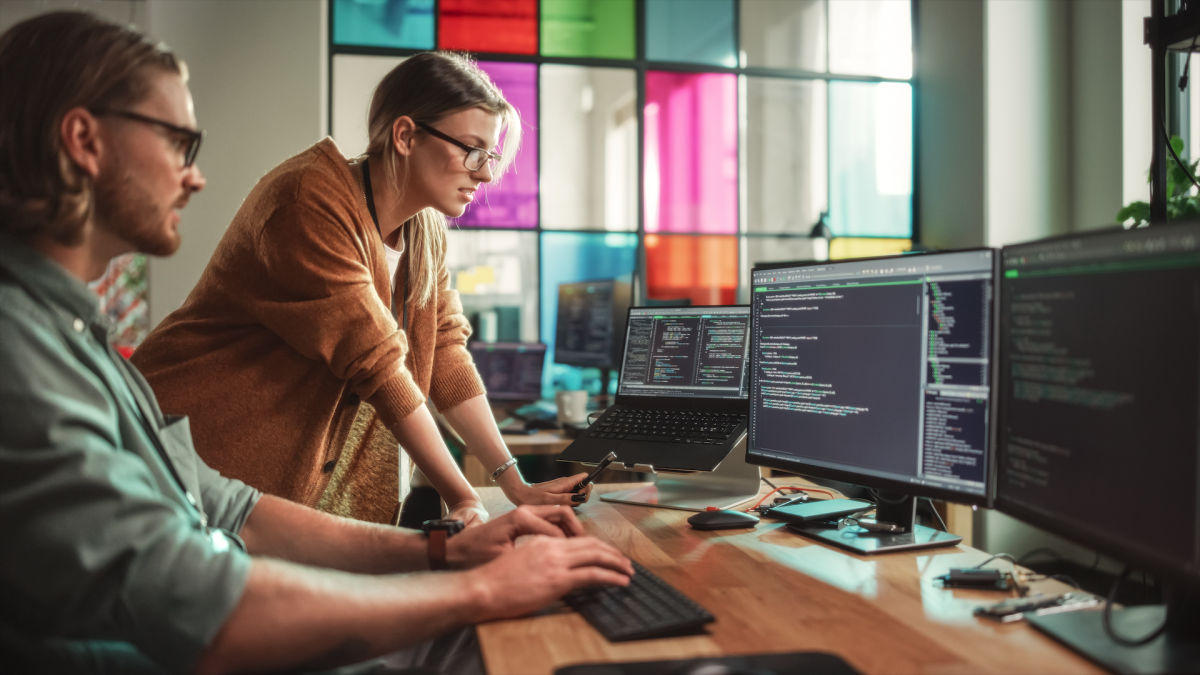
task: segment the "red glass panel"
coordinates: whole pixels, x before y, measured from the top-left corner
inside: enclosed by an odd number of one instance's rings
[[[439,48],[479,52],[525,54],[536,54],[538,46],[537,23],[537,0],[442,0],[439,4],[438,43]]]
[[[735,304],[738,281],[738,244],[736,236],[698,236],[649,234],[645,236],[647,294],[650,299],[665,300],[688,298],[696,305]]]

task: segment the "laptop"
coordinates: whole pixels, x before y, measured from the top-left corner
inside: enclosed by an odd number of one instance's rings
[[[727,306],[633,307],[629,311],[615,403],[558,456],[562,462],[598,463],[609,451],[617,454],[618,462],[633,470],[712,471],[746,435],[748,410],[750,306],[746,305]]]

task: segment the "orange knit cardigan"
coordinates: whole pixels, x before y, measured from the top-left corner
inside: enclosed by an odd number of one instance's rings
[[[398,447],[390,433],[390,449],[350,460],[344,455],[368,447],[378,421],[390,430],[429,396],[442,411],[485,391],[465,345],[470,330],[444,264],[440,267],[436,292],[425,307],[410,307],[408,332],[400,330],[390,310],[392,290],[383,245],[351,168],[332,140],[327,138],[275,168],[258,182],[234,218],[197,285],[181,308],[167,317],[131,357],[150,382],[165,413],[190,416],[196,449],[209,465],[262,491],[318,507],[340,461],[339,490],[355,505],[339,510],[345,515],[383,522],[395,513],[398,488]]]

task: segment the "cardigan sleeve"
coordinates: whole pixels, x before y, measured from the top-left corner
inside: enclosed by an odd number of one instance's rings
[[[248,312],[304,357],[325,363],[336,377],[349,382],[351,389],[365,399],[380,398],[401,418],[423,403],[425,398],[408,369],[402,365],[409,345],[377,291],[360,225],[338,210],[334,201],[319,198],[280,204],[265,220],[255,244],[254,264],[258,273],[250,277],[248,286],[239,294]]]
[[[439,270],[437,298],[437,318],[438,322],[432,375],[430,385],[430,396],[439,410],[448,410],[469,399],[487,393],[466,345],[471,329],[469,323],[465,317],[457,291],[450,288],[450,275],[444,263]]]

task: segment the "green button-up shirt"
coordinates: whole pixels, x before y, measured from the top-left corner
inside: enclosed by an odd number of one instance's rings
[[[51,672],[188,672],[239,601],[251,562],[234,538],[261,494],[240,481],[226,479],[204,464],[193,449],[187,419],[164,417],[147,382],[109,344],[110,325],[99,311],[97,299],[84,284],[36,251],[0,233],[0,671],[17,659]]]

